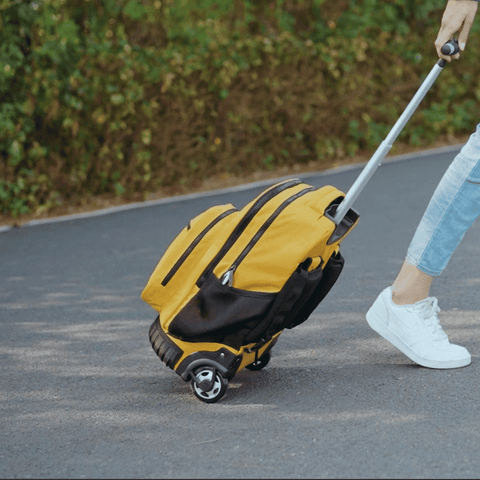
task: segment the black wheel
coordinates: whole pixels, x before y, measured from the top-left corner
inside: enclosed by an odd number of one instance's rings
[[[271,357],[271,352],[266,352],[268,353],[263,354],[259,359],[251,364],[244,367],[251,371],[259,371],[266,367],[270,361]]]
[[[222,374],[212,367],[201,367],[196,370],[191,381],[192,389],[195,396],[202,401],[208,403],[214,403],[224,396],[229,382],[222,376]]]

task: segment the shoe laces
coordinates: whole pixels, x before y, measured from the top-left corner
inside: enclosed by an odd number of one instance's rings
[[[424,300],[416,304],[416,309],[423,319],[426,326],[436,341],[441,341],[448,340],[448,338],[442,327],[440,324],[437,314],[442,310],[438,306],[438,302],[437,298],[433,297],[429,297]]]

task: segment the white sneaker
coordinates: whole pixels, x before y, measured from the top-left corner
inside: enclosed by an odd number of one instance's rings
[[[425,367],[440,369],[458,368],[469,365],[471,361],[471,357],[468,351],[463,347],[449,343],[448,339],[439,322],[437,315],[440,311],[436,297],[430,297],[411,305],[395,305],[392,300],[392,287],[383,290],[367,313],[366,318],[371,328],[395,346],[413,361]]]

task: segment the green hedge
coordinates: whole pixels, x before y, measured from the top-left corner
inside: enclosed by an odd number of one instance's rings
[[[135,198],[168,186],[194,186],[217,173],[239,174],[301,163],[322,162],[373,150],[384,137],[436,59],[433,47],[445,1],[381,0],[217,0],[36,0],[32,2],[0,0],[0,213],[14,217],[24,213],[40,213],[59,205],[71,204],[89,196],[106,194]],[[472,132],[478,119],[480,61],[479,28],[475,25],[463,60],[448,67],[400,138],[406,144],[426,146],[440,136]]]

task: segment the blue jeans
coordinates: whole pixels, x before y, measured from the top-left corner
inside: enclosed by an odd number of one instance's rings
[[[465,234],[480,214],[480,124],[450,166],[437,187],[421,220],[407,252],[407,262],[415,266],[424,273],[433,276],[439,276],[445,268],[451,256]]]

